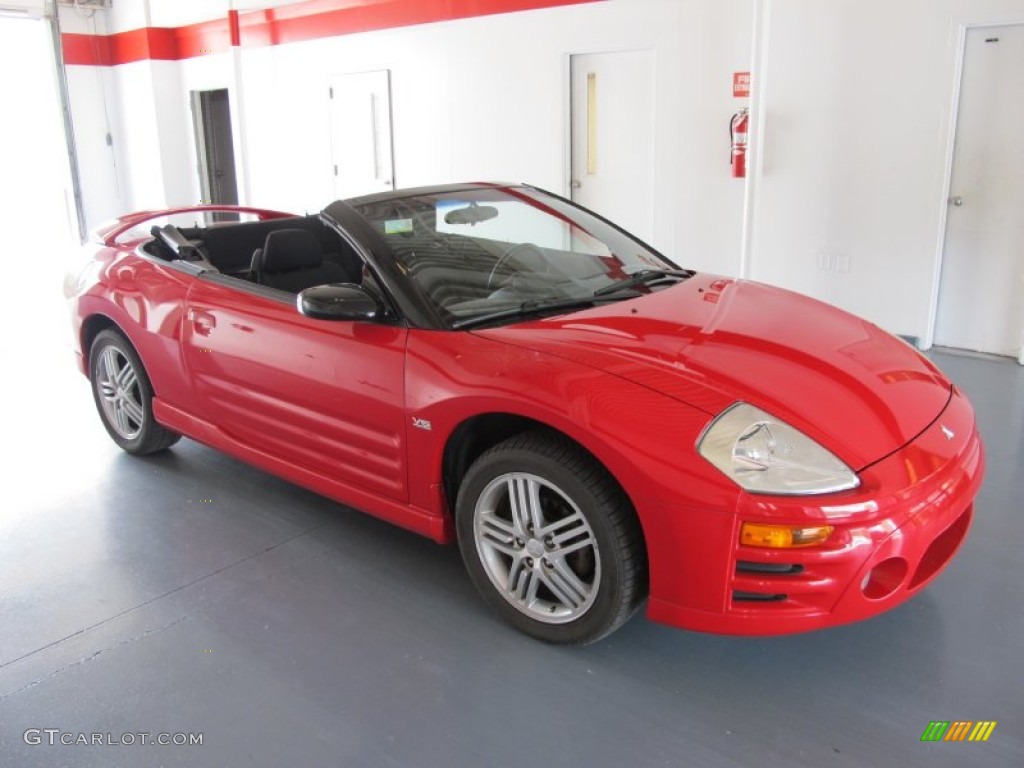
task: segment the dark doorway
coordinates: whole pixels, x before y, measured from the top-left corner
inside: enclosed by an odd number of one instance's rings
[[[238,205],[238,195],[228,89],[192,92],[192,103],[202,204]],[[233,214],[217,214],[215,220],[222,221],[234,218]]]

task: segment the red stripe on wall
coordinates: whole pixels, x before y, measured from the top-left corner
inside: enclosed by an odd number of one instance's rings
[[[232,43],[230,21],[226,18],[175,28],[174,34],[177,51],[175,59],[179,60],[228,51]]]
[[[107,66],[112,64],[107,37],[72,33],[62,33],[61,40],[64,64],[69,65],[75,64],[80,65]]]
[[[270,46],[363,32],[521,11],[605,1],[601,0],[446,0],[434,2],[419,0],[309,0],[280,8],[242,13],[232,11],[233,16],[176,28],[144,28],[105,36],[68,33],[62,35],[64,62],[69,65],[113,66],[143,60],[179,60],[227,51],[233,45],[252,47]]]
[[[175,60],[179,58],[175,29],[161,28],[144,28],[107,36],[66,33],[61,35],[65,64],[98,65],[107,66],[143,60]]]

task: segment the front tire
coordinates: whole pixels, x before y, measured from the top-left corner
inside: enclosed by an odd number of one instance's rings
[[[633,614],[646,595],[646,560],[639,523],[628,498],[606,470],[594,458],[568,439],[549,432],[532,432],[510,438],[482,454],[468,470],[458,494],[456,520],[460,550],[470,576],[480,593],[509,623],[530,636],[551,643],[576,645],[594,642],[615,630]]]
[[[155,421],[152,411],[153,389],[141,360],[128,340],[118,331],[106,328],[97,335],[90,349],[90,379],[95,403],[104,426],[115,443],[129,454],[145,455],[164,450],[178,441],[181,436],[166,429]]]

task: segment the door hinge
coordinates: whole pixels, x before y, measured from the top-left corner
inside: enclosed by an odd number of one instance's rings
[[[334,94],[333,87],[329,87],[329,98],[332,99],[334,98]]]
[[[334,171],[334,176],[338,176],[338,167],[336,163],[333,167]]]

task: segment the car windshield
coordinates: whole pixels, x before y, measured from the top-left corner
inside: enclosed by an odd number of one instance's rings
[[[458,328],[489,321],[508,322],[549,309],[569,311],[602,302],[619,300],[658,289],[689,275],[648,247],[595,216],[563,200],[529,187],[475,187],[456,191],[352,202],[355,208],[384,239],[401,268],[449,326]]]

